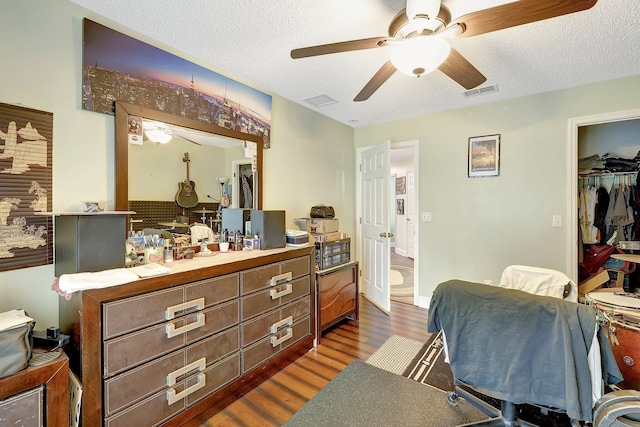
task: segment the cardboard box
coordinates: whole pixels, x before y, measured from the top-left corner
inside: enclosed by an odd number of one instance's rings
[[[339,240],[342,238],[343,233],[339,232],[335,231],[337,232],[324,233],[318,234],[320,233],[311,233],[311,235],[316,243],[321,243]]]
[[[337,232],[339,229],[339,223],[338,219],[328,219],[312,218],[306,220],[306,228],[307,232],[312,233],[319,234]]]

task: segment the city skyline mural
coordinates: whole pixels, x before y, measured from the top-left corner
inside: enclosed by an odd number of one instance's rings
[[[178,56],[87,19],[83,19],[83,73],[82,102],[83,109],[108,114],[114,114],[114,101],[118,100],[239,131],[245,134],[263,136],[264,148],[270,147],[272,97],[264,93]]]

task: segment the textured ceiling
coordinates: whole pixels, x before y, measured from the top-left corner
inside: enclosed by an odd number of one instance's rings
[[[169,46],[218,70],[265,92],[278,95],[353,127],[368,125],[628,76],[640,74],[640,8],[635,0],[599,0],[594,7],[586,11],[469,38],[449,39],[451,45],[488,78],[486,85],[498,85],[498,92],[468,97],[463,96],[464,89],[439,71],[417,78],[396,73],[366,102],[352,102],[355,96],[389,57],[389,47],[292,60],[289,54],[291,49],[320,44],[386,35],[391,18],[406,5],[403,0],[173,0],[71,0],[107,19],[91,18],[107,26],[114,22],[124,27],[114,28],[133,36],[142,35],[156,41],[159,48]],[[470,11],[509,2],[504,0],[445,0],[454,18]],[[336,104],[315,108],[303,100],[324,94],[336,100]]]

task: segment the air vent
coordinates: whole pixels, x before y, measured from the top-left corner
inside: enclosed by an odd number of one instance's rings
[[[498,87],[496,83],[495,85],[486,86],[470,90],[463,92],[464,97],[468,97],[475,96],[498,91]]]
[[[337,101],[326,95],[320,95],[313,97],[303,100],[306,102],[314,106],[315,107],[321,107],[337,103]]]

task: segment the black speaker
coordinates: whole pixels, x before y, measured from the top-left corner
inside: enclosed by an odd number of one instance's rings
[[[257,235],[260,239],[260,249],[266,249],[286,247],[285,212],[286,211],[262,210],[251,210],[251,235]]]

